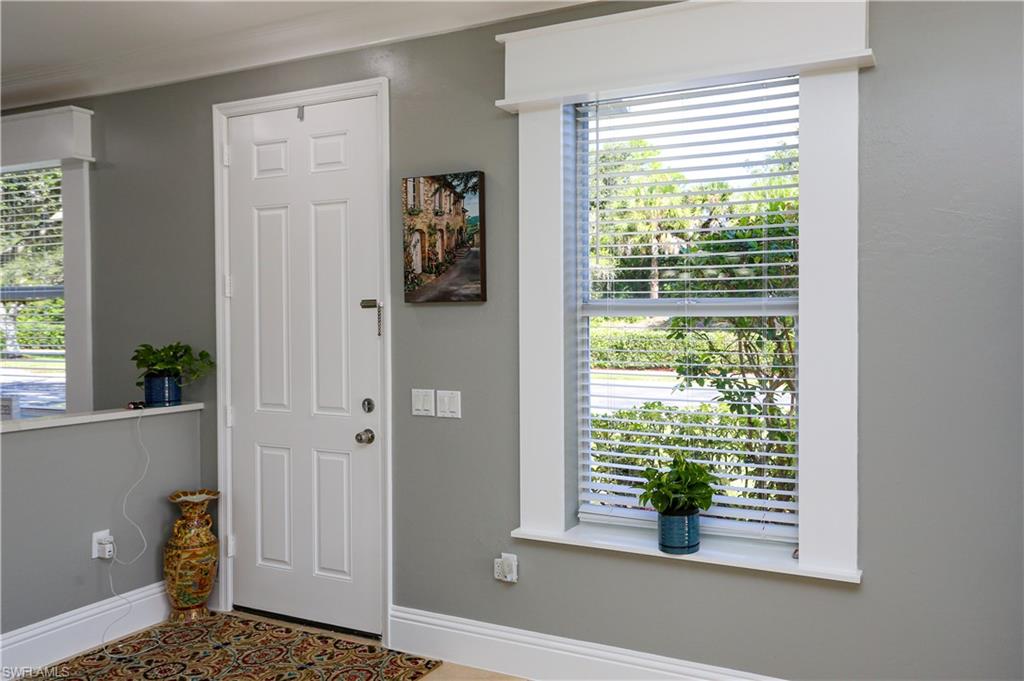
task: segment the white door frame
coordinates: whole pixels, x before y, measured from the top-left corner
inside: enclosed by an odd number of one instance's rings
[[[382,490],[383,534],[381,564],[383,572],[382,637],[386,646],[389,638],[389,615],[392,596],[391,544],[392,532],[391,498],[392,427],[391,372],[391,320],[389,190],[390,177],[389,150],[389,90],[387,77],[365,80],[213,105],[213,144],[215,207],[216,306],[217,364],[216,376],[218,400],[217,424],[218,442],[218,483],[221,493],[219,507],[220,573],[211,608],[227,612],[233,608],[234,566],[233,561],[235,545],[232,512],[232,482],[231,422],[230,291],[227,287],[227,274],[229,270],[229,211],[228,190],[229,154],[227,128],[228,118],[302,106],[307,106],[369,96],[376,97],[379,126],[379,148],[381,156],[381,186],[380,289],[383,301],[383,370],[381,391],[382,455]]]

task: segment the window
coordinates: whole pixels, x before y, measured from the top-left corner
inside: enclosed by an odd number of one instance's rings
[[[798,514],[797,375],[799,78],[792,77],[584,103],[575,107],[578,291],[580,519],[652,522],[656,512],[637,503],[644,467],[664,465],[676,455],[707,464],[719,478],[713,505],[705,514],[704,530],[755,537],[796,539]]]
[[[16,404],[4,405],[12,410],[12,417],[66,409],[66,388],[64,284],[64,234],[60,167],[0,173],[0,328],[3,345],[1,377],[4,398],[16,398]]]
[[[660,557],[652,511],[637,505],[639,472],[676,454],[708,462],[718,471],[722,485],[701,525],[706,531],[699,554],[666,557],[859,583],[858,548],[858,169],[859,69],[875,65],[868,43],[867,3],[676,3],[497,36],[505,48],[505,91],[497,106],[519,117],[519,524],[513,538]],[[788,37],[769,51],[759,39],[770,28]]]
[[[406,207],[409,209],[413,209],[417,207],[416,182],[415,178],[406,178],[405,182],[406,184]]]

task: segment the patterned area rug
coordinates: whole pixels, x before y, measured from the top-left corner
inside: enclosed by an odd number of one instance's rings
[[[65,681],[144,680],[204,681],[209,680],[252,681],[414,681],[440,666],[441,662],[396,652],[381,647],[353,642],[324,633],[313,633],[268,622],[218,613],[206,619],[188,623],[166,623],[133,635],[49,668],[30,678],[60,679]]]

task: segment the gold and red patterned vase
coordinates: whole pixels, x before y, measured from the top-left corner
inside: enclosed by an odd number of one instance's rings
[[[202,619],[210,614],[206,604],[213,587],[217,571],[219,552],[219,541],[211,530],[212,518],[207,511],[208,503],[219,498],[219,491],[200,489],[193,491],[178,491],[168,497],[170,501],[179,505],[182,515],[175,523],[164,551],[164,568],[166,591],[172,607],[170,622],[182,622]]]

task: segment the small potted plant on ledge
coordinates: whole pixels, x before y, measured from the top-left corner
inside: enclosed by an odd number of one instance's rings
[[[643,493],[639,497],[639,502],[645,505],[649,504],[658,511],[659,549],[663,552],[671,554],[690,554],[698,551],[700,543],[699,512],[711,507],[713,491],[712,485],[718,481],[704,465],[689,461],[681,456],[675,456],[667,469],[648,467],[642,474],[646,480]]]
[[[191,346],[179,342],[156,348],[149,344],[142,344],[135,350],[132,359],[142,371],[136,386],[144,387],[146,407],[161,407],[181,404],[181,387],[198,380],[206,375],[216,367],[208,352],[204,350],[195,355]]]

